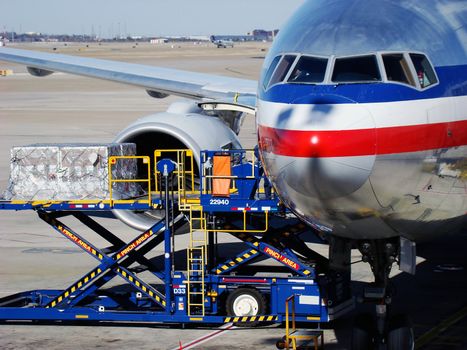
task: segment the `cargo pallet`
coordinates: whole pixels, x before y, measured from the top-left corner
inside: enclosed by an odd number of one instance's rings
[[[328,269],[327,260],[311,250],[299,236],[310,229],[284,210],[279,200],[271,189],[253,152],[244,150],[224,151],[203,151],[200,156],[199,185],[195,185],[196,172],[192,152],[188,150],[155,151],[153,160],[155,167],[152,173],[150,157],[109,157],[109,200],[71,201],[48,200],[36,201],[0,201],[0,210],[34,210],[43,221],[72,243],[97,260],[97,266],[63,290],[35,290],[18,293],[0,299],[0,320],[91,321],[219,324],[232,322],[244,325],[251,325],[263,322],[284,322],[286,313],[286,300],[292,295],[296,295],[295,320],[306,322],[328,322],[354,307],[350,293],[350,276],[336,273]],[[165,217],[127,243],[123,241],[91,217],[96,212],[107,212],[111,210],[149,210],[161,207],[165,212]],[[119,160],[133,158],[147,168],[147,179],[111,179],[112,168]],[[138,182],[147,184],[147,197],[143,199],[112,199],[112,187],[115,182]],[[174,233],[188,223],[187,269],[177,270],[174,263]],[[60,218],[72,216],[110,244],[107,248],[100,248],[62,222]],[[233,256],[221,258],[218,253],[217,235],[231,234],[245,245],[244,250]],[[131,287],[121,291],[102,288],[118,275]],[[162,266],[145,256],[163,244]],[[251,264],[262,259],[273,259],[277,266],[266,268]],[[147,282],[140,275],[145,272],[158,280],[156,284]]]

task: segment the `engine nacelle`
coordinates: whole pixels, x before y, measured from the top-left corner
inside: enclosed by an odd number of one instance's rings
[[[48,76],[54,73],[53,71],[32,67],[27,67],[28,72],[32,75],[38,77],[43,77]]]
[[[199,169],[200,162],[200,150],[208,150],[241,148],[240,142],[235,133],[221,120],[215,117],[202,114],[202,110],[195,104],[188,102],[176,102],[165,112],[159,113],[142,118],[134,122],[116,136],[115,142],[128,142],[137,144],[137,151],[139,155],[148,155],[152,157],[155,149],[191,149]],[[120,210],[114,210],[114,215],[129,226],[139,230],[145,230],[154,224],[155,219],[153,215]]]

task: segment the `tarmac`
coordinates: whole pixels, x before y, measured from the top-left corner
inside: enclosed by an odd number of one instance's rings
[[[143,89],[114,83],[58,73],[44,78],[31,77],[23,66],[0,62],[0,69],[12,69],[14,74],[0,78],[0,193],[7,187],[11,147],[35,143],[111,142],[117,133],[137,118],[163,111],[178,98],[172,97],[160,100],[149,97]],[[131,325],[49,325],[21,323],[0,325],[0,349],[87,349],[91,348],[186,349],[275,349],[275,343],[286,333],[282,326],[271,326],[252,329],[227,326],[223,328],[202,328],[139,324]],[[418,272],[416,276],[399,273],[395,266],[392,280],[397,292],[394,301],[394,309],[412,316],[419,349],[466,349],[464,335],[467,330],[467,229],[460,234],[447,236],[418,246]],[[33,212],[0,212],[0,297],[31,289],[58,289],[66,287],[96,265],[95,261],[44,224]],[[219,49],[209,44],[167,44],[161,45],[122,43],[107,44],[24,44],[16,47],[146,64],[257,80],[269,43],[239,44],[233,48]],[[349,349],[352,314],[338,321],[325,326],[325,349]],[[360,262],[360,255],[355,250],[351,256],[354,262],[352,275],[356,292],[361,289],[362,283],[373,279],[368,265]],[[103,224],[125,241],[134,238],[138,233],[116,220],[100,219]],[[240,137],[245,148],[253,147],[256,139],[254,119],[249,117],[245,122]],[[186,245],[187,237],[182,235],[176,239],[181,252]],[[232,239],[224,239],[225,249],[236,242]],[[314,246],[325,256],[326,246]]]

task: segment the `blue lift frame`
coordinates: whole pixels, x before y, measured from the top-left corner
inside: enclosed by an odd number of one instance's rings
[[[18,293],[0,299],[0,320],[95,321],[216,324],[232,322],[250,324],[261,322],[284,322],[286,299],[294,294],[299,296],[295,312],[297,321],[312,322],[327,322],[333,317],[329,313],[328,303],[332,300],[342,312],[352,307],[353,302],[346,292],[323,290],[334,282],[344,291],[347,281],[340,276],[326,276],[327,282],[321,286],[317,272],[317,265],[326,265],[326,260],[310,250],[298,237],[297,233],[310,229],[296,220],[274,233],[267,231],[263,234],[248,233],[237,222],[250,213],[259,222],[257,215],[277,213],[275,220],[286,220],[278,198],[272,193],[258,193],[259,181],[266,181],[258,161],[245,161],[246,151],[241,150],[227,151],[202,151],[200,204],[206,214],[213,219],[213,232],[226,231],[246,244],[247,249],[235,256],[220,262],[211,259],[210,266],[205,266],[204,282],[209,289],[203,299],[207,313],[198,315],[187,313],[187,277],[184,271],[173,270],[171,263],[173,248],[170,240],[175,231],[187,221],[186,216],[181,212],[169,213],[170,201],[168,180],[176,165],[166,158],[158,162],[157,167],[165,182],[164,197],[151,199],[151,203],[137,200],[123,203],[108,201],[97,202],[53,201],[46,203],[11,201],[0,201],[0,210],[35,210],[40,218],[62,235],[97,260],[100,264],[64,290],[37,290]],[[115,209],[130,210],[144,210],[163,206],[166,210],[166,217],[128,242],[124,242],[85,213]],[[235,191],[227,198],[216,198],[203,187],[204,179],[209,179],[209,167],[204,164],[218,154],[229,155],[235,161],[231,168],[236,180]],[[267,301],[268,313],[264,315],[246,316],[226,315],[224,306],[228,294],[238,288],[254,289],[262,293]],[[258,258],[270,258],[278,262],[289,274],[285,277],[259,277],[254,274],[234,274]],[[66,216],[73,216],[111,244],[108,248],[100,249],[58,219]],[[102,289],[104,285],[116,276],[120,276],[133,287],[131,292],[115,295]],[[161,269],[144,256],[160,243],[164,243],[164,265]],[[164,292],[141,279],[137,274],[148,269],[152,274],[163,282]],[[220,224],[216,224],[215,218],[226,218]],[[293,249],[282,243],[287,240],[292,243]],[[313,261],[303,262],[303,256],[311,257]],[[134,262],[140,263],[140,267],[132,268]]]

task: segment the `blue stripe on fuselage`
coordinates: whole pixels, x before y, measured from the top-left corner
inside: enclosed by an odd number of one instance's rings
[[[265,91],[260,87],[259,98],[265,101],[281,103],[304,104],[336,104],[357,102],[360,103],[371,103],[415,100],[457,96],[463,96],[467,95],[467,65],[460,66],[438,67],[436,70],[439,80],[439,84],[431,88],[421,91],[400,84],[388,83],[368,83],[329,85],[283,84],[279,84]]]

